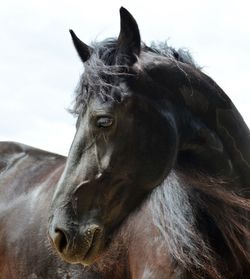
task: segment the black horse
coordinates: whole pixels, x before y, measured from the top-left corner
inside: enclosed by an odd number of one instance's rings
[[[126,9],[120,8],[121,28],[118,39],[109,39],[89,47],[78,39],[74,32],[70,31],[76,49],[85,66],[85,70],[78,87],[72,112],[77,116],[76,133],[67,160],[63,157],[14,143],[1,143],[0,148],[1,186],[0,190],[1,206],[0,222],[1,278],[158,278],[213,278],[250,278],[249,215],[250,161],[249,130],[231,101],[212,79],[205,75],[195,63],[187,52],[164,46],[147,46],[142,44],[137,23]],[[49,241],[46,234],[49,219],[48,231]],[[59,260],[54,249],[63,261]]]

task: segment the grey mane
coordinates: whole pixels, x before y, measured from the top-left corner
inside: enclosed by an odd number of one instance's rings
[[[129,73],[129,67],[123,63],[119,63],[119,61],[126,61],[126,57],[117,60],[117,39],[110,38],[100,42],[94,42],[91,44],[93,51],[89,60],[84,63],[84,71],[76,88],[72,108],[68,110],[74,115],[79,115],[86,107],[90,99],[94,94],[98,94],[103,99],[112,97],[111,89],[116,87],[115,81],[117,77],[125,78],[134,73]],[[157,56],[167,58],[179,62],[187,64],[196,69],[201,69],[195,62],[189,51],[185,49],[179,49],[177,50],[172,47],[168,46],[167,42],[160,42],[158,43],[154,42],[149,46],[143,43],[142,44],[142,53],[150,53]],[[124,92],[120,92],[121,95]]]
[[[183,182],[176,172],[172,171],[161,185],[154,190],[149,199],[149,205],[153,219],[154,225],[158,228],[162,243],[165,243],[166,247],[169,251],[169,253],[177,264],[184,269],[188,269],[192,273],[192,269],[198,270],[202,270],[204,266],[204,263],[209,262],[209,264],[212,268],[214,273],[217,273],[215,268],[213,268],[215,260],[208,243],[206,243],[196,224],[196,214],[198,213],[196,207],[192,205],[191,195],[189,185]]]
[[[218,267],[231,268],[224,266],[224,262],[215,247],[214,236],[220,238],[220,247],[228,256],[228,258],[234,259],[234,266],[235,274],[240,274],[243,263],[238,256],[242,253],[243,257],[249,258],[249,255],[244,252],[247,244],[246,239],[249,239],[249,223],[247,215],[250,209],[250,205],[248,200],[238,193],[229,191],[230,183],[227,181],[210,177],[205,177],[201,174],[185,174],[173,170],[167,177],[162,184],[157,187],[149,197],[149,205],[153,219],[154,225],[158,228],[162,243],[166,243],[166,246],[170,254],[176,263],[194,277],[191,278],[204,279],[203,274],[209,274],[212,278],[216,278],[220,279],[224,278],[223,274],[226,270],[219,270]]]
[[[196,63],[191,54],[189,50],[184,48],[179,48],[178,50],[168,45],[169,44],[165,41],[166,42],[152,42],[149,47],[145,45],[144,46],[144,50],[160,55],[160,56],[169,58],[174,60],[180,62],[187,64],[197,69],[201,69],[201,67]]]

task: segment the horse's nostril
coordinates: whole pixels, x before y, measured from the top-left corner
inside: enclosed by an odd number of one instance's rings
[[[66,235],[63,231],[63,230],[56,228],[55,230],[54,237],[53,241],[57,249],[61,254],[65,248],[66,248],[68,243]]]

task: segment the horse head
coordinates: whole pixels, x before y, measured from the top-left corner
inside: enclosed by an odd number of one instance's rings
[[[161,100],[154,102],[141,92],[151,84],[151,80],[143,79],[140,90],[136,89],[142,81],[140,67],[138,60],[141,53],[141,43],[139,30],[136,22],[130,13],[122,7],[120,11],[121,21],[121,29],[117,40],[110,40],[98,46],[90,47],[84,43],[71,31],[73,42],[78,54],[86,67],[78,89],[79,93],[75,106],[75,111],[78,117],[75,136],[71,147],[63,174],[56,188],[52,202],[49,226],[49,235],[56,250],[65,261],[72,263],[81,263],[85,265],[93,263],[108,246],[113,234],[117,231],[126,218],[137,209],[152,191],[156,187],[163,181],[175,163],[178,143],[177,128],[171,105],[166,103],[167,110],[161,110],[159,104]]]

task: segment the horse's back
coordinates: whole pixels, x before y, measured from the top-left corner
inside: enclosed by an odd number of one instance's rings
[[[29,162],[36,162],[38,163],[43,162],[44,165],[51,167],[57,167],[60,163],[64,163],[66,159],[65,157],[54,153],[49,152],[23,144],[14,142],[0,142],[0,175],[2,175],[6,172],[12,169],[18,165],[22,167],[28,166]],[[22,165],[19,163],[22,162]]]
[[[25,145],[19,143],[9,142],[0,142],[0,202],[5,202],[17,197],[29,191],[33,188],[42,184],[50,178],[56,183],[60,176],[64,166],[65,161],[65,157]]]

